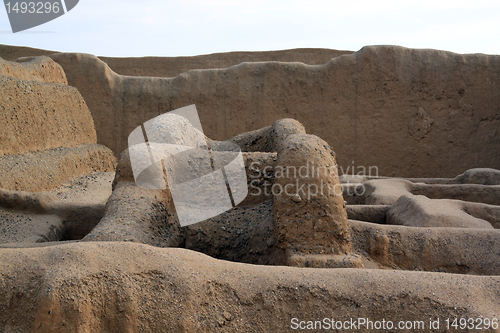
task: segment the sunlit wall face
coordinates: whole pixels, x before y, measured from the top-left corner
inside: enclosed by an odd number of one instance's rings
[[[303,1],[277,0],[232,1],[224,0],[210,1],[198,0],[150,1],[112,0],[107,1],[85,0],[79,2],[78,6],[62,17],[26,31],[13,34],[8,19],[6,9],[0,9],[0,42],[4,44],[26,46],[68,52],[82,52],[106,56],[165,56],[194,55],[233,51],[257,51],[299,48],[329,48],[355,51],[366,45],[389,44],[415,48],[431,48],[462,53],[500,54],[500,2],[480,0],[476,1],[429,1],[407,2],[390,0],[345,2],[320,0]]]

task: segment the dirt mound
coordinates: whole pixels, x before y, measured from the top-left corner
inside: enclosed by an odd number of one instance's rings
[[[38,332],[115,332],[138,331],[163,332],[289,332],[293,317],[302,320],[322,320],[328,318],[345,321],[367,318],[374,321],[391,320],[396,326],[399,321],[425,321],[424,331],[429,331],[429,318],[446,318],[494,318],[500,311],[497,296],[500,292],[500,279],[496,277],[427,273],[340,269],[312,269],[247,265],[218,260],[188,250],[178,249],[160,249],[140,244],[112,242],[71,244],[28,249],[0,249],[0,302],[3,306],[0,316],[0,326],[7,332],[33,331]],[[360,332],[374,331],[362,326]]]
[[[245,170],[253,169],[262,175],[262,162],[268,161],[263,153],[276,153],[274,166],[268,165],[271,173],[278,169],[283,170],[283,175],[275,178],[269,184],[249,185],[257,178],[247,177],[248,186],[266,192],[270,191],[268,185],[281,190],[266,194],[267,198],[260,195],[239,205],[221,216],[181,228],[170,192],[165,190],[147,190],[136,185],[133,175],[130,156],[132,149],[123,151],[117,170],[113,193],[108,202],[105,215],[99,224],[83,239],[87,241],[135,241],[152,245],[170,247],[187,246],[213,254],[219,254],[223,259],[237,258],[258,263],[277,264],[292,264],[292,258],[295,253],[306,255],[312,254],[343,255],[352,250],[345,206],[336,169],[335,155],[327,143],[315,136],[306,134],[303,126],[294,120],[286,119],[275,122],[269,129],[260,130],[261,139],[271,143],[267,152],[244,152]],[[181,116],[167,118],[170,123],[159,123],[156,129],[161,134],[161,128],[172,130],[170,134],[179,142],[184,139],[177,135],[182,132],[185,137],[204,135],[194,129],[187,131],[186,120]],[[250,143],[255,133],[243,135],[230,141],[237,141],[250,151],[254,150],[251,144],[242,144],[246,141]],[[204,170],[204,166],[190,160],[182,170],[196,174],[199,169]],[[257,240],[258,235],[266,234],[265,241]],[[211,141],[210,146],[214,147],[221,142]],[[149,134],[149,142],[156,142]],[[196,147],[196,142],[191,142],[191,147]],[[211,194],[211,203],[216,202]],[[211,151],[212,156],[219,152]]]
[[[387,224],[421,227],[444,227],[467,228],[480,228],[493,229],[492,225],[485,220],[476,218],[465,212],[462,208],[462,203],[459,201],[440,199],[430,199],[424,196],[408,196],[402,195],[391,207],[387,214]]]
[[[353,178],[343,177],[344,198],[348,202],[347,211],[353,237],[353,245],[361,254],[380,267],[389,267],[395,269],[404,269],[487,275],[496,275],[500,273],[498,240],[500,236],[500,187],[491,181],[499,170],[485,169],[472,169],[454,178],[423,179],[370,179],[361,177],[358,181],[352,182]],[[468,184],[465,179],[473,180],[474,184]],[[468,175],[480,175],[480,177],[464,177]],[[365,262],[365,268],[370,266]]]

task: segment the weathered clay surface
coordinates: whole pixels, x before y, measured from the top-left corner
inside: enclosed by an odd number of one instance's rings
[[[188,57],[153,57],[125,58],[98,57],[103,61],[115,72],[122,75],[160,77],[174,77],[193,69],[215,69],[226,68],[246,62],[268,62],[272,61],[287,62],[299,62],[311,65],[320,65],[326,63],[331,59],[346,54],[354,53],[351,51],[347,51],[327,49],[293,49],[288,50],[261,52],[236,52],[220,53]]]
[[[313,63],[314,56],[305,56],[304,63],[313,65],[289,62],[303,60],[279,56],[278,62],[249,62],[234,66],[230,65],[204,70],[204,63],[180,58],[175,61],[180,74],[170,79],[121,76],[115,73],[106,63],[91,55],[75,54],[56,54],[52,56],[65,70],[69,83],[78,88],[89,106],[96,124],[98,142],[111,148],[117,156],[125,147],[126,137],[135,127],[159,114],[190,104],[197,104],[206,135],[219,140],[268,126],[278,119],[290,117],[296,119],[335,148],[340,166],[349,167],[353,161],[356,166],[377,166],[379,175],[411,177],[452,177],[471,168],[483,167],[500,168],[500,157],[495,147],[498,143],[499,114],[500,56],[476,54],[464,55],[434,50],[418,50],[392,46],[369,46],[355,53],[338,56],[328,61],[320,57]],[[22,49],[17,51],[3,45],[2,54],[27,56],[40,54],[41,50]],[[140,60],[119,60],[132,71]],[[254,60],[264,60],[272,54],[264,52]],[[191,71],[184,73],[186,66]]]
[[[41,56],[42,57],[23,58],[19,58],[17,62],[7,61],[1,58],[0,59],[0,75],[2,75],[26,81],[37,81],[45,83],[58,83],[67,85],[67,82],[65,74],[62,68],[58,65],[50,58]]]
[[[121,75],[157,77],[173,77],[193,69],[209,69],[226,68],[237,65],[244,62],[266,62],[270,61],[291,62],[299,62],[311,65],[321,65],[338,56],[353,53],[352,51],[325,49],[311,49],[296,49],[275,51],[259,52],[232,52],[186,57],[137,57],[133,58],[123,57],[118,58],[108,57],[98,57],[103,61],[115,72]],[[4,45],[0,44],[0,57],[6,60],[14,61],[20,57],[33,56],[46,56],[60,52],[24,47]]]
[[[421,227],[436,227],[479,228],[493,229],[492,225],[487,221],[480,219],[474,217],[463,210],[463,205],[461,201],[442,199],[430,199],[421,195],[409,197],[403,195],[393,204],[388,212],[386,221],[388,224]]]
[[[375,321],[390,317],[394,321],[423,320],[428,322],[429,318],[496,317],[500,310],[497,296],[500,292],[500,278],[496,276],[482,276],[417,272],[346,269],[313,269],[248,265],[213,259],[205,255],[184,249],[161,249],[137,243],[95,242],[31,248],[4,249],[0,250],[0,305],[0,325],[5,331],[16,332],[94,332],[98,331],[115,332],[133,331],[170,332],[236,332],[289,331],[292,318],[306,318],[304,312],[314,317],[347,320],[351,318],[369,318]],[[365,327],[359,332],[370,332]]]
[[[134,181],[130,159],[130,150],[125,150],[121,155],[114,184],[114,191],[108,203],[105,215],[97,227],[85,237],[86,241],[105,241],[109,240],[134,241],[158,246],[175,247],[184,246],[226,259],[272,264],[294,264],[293,253],[338,255],[342,256],[351,251],[349,227],[333,152],[326,142],[315,136],[306,134],[303,126],[295,120],[286,119],[275,122],[270,128],[259,131],[259,140],[255,140],[256,133],[243,134],[230,141],[239,143],[249,151],[244,153],[245,166],[258,174],[248,173],[248,185],[252,190],[257,190],[258,195],[252,192],[240,206],[221,216],[182,229],[176,219],[175,207],[168,190],[149,190],[138,187]],[[169,118],[171,123],[160,125],[169,130],[169,140],[195,147],[200,132],[186,125],[179,131],[178,127],[186,122],[184,118],[178,116]],[[194,173],[204,166],[197,163],[190,163],[183,169],[184,173]],[[262,152],[253,152],[252,144],[267,148]],[[263,153],[276,153],[270,162]],[[211,140],[211,148],[222,144]],[[264,174],[273,174],[264,180]],[[176,135],[183,132],[183,139]],[[263,182],[253,184],[256,179]],[[336,264],[331,262],[329,268]]]
[[[22,244],[82,238],[98,223],[104,212],[104,205],[110,194],[110,190],[104,198],[89,188],[89,196],[67,200],[47,191],[66,192],[58,187],[73,188],[72,180],[96,172],[114,171],[116,160],[111,151],[104,146],[96,144],[96,134],[92,117],[82,97],[76,88],[68,86],[64,72],[60,66],[49,57],[38,57],[33,59],[23,58],[16,62],[0,60],[1,119],[0,136],[0,243],[4,244],[11,243]],[[106,188],[99,187],[99,191],[106,193]]]
[[[123,76],[116,74],[103,62],[94,56],[78,54],[57,54],[52,56],[65,70],[69,83],[79,89],[88,104],[97,125],[98,142],[106,145],[118,154],[126,148],[126,137],[130,131],[145,121],[165,112],[191,104],[197,104],[205,134],[213,139],[226,140],[240,133],[265,127],[282,118],[295,118],[336,149],[339,165],[377,166],[379,175],[411,177],[452,177],[470,168],[481,167],[500,168],[500,157],[497,149],[499,121],[499,56],[479,55],[463,55],[433,50],[416,50],[390,46],[366,47],[355,53],[334,58],[322,65],[307,65],[299,63],[273,62],[245,63],[228,68],[204,70],[194,69],[173,78],[154,78]]]
[[[74,143],[51,146],[58,137],[42,136],[35,121],[25,125],[40,137],[27,146],[0,138],[0,144],[12,150],[0,159],[0,331],[10,332],[140,332],[235,332],[289,331],[292,318],[348,320],[354,318],[424,321],[428,332],[428,318],[495,318],[500,312],[500,171],[488,168],[465,170],[473,166],[498,167],[496,127],[498,112],[498,56],[462,55],[429,50],[411,50],[395,47],[368,47],[354,54],[338,57],[321,66],[280,63],[249,63],[218,70],[192,71],[172,79],[123,77],[112,72],[102,61],[90,55],[60,54],[52,56],[62,65],[70,83],[77,86],[90,106],[98,140],[109,140],[116,153],[131,129],[169,109],[201,101],[199,108],[205,132],[217,139],[238,135],[229,140],[242,148],[250,195],[239,206],[211,219],[181,228],[169,190],[145,190],[135,184],[127,148],[123,151],[114,175],[114,159],[109,149],[78,137],[78,131],[93,133],[92,123],[81,128],[71,125],[59,134],[74,139]],[[64,82],[46,83],[61,68],[50,60],[38,58],[23,64],[9,63],[5,82],[18,82],[19,93],[0,103],[2,114],[15,103],[23,115],[25,99],[33,98],[33,115],[43,111],[44,98],[36,99],[29,87],[60,87],[74,97],[53,102],[55,107],[89,114],[76,89],[65,86]],[[380,160],[380,175],[341,175],[335,159],[368,163]],[[162,136],[161,128],[177,129],[184,139],[193,130],[176,121],[156,124]],[[82,116],[67,111],[64,118],[43,118],[50,128],[62,120],[74,125]],[[309,192],[274,193],[292,183],[296,186],[305,185]],[[389,178],[380,176],[400,175],[452,177],[456,178]],[[343,192],[312,193],[323,184]],[[21,126],[22,119],[5,117],[9,126]],[[292,166],[299,176],[282,173]],[[214,147],[222,143],[202,137]],[[184,171],[192,172],[198,167],[195,163]],[[306,128],[326,139],[306,133]],[[298,120],[276,118],[291,117],[304,121],[305,127]],[[478,79],[488,73],[489,80]]]
[[[92,144],[87,144],[69,148],[60,147],[39,152],[29,152],[24,154],[10,155],[0,157],[0,168],[2,168],[2,177],[0,177],[0,187],[10,190],[35,192],[51,190],[80,175],[95,172],[100,172],[113,171],[116,164],[116,160],[110,150],[102,145]]]
[[[3,125],[0,129],[0,137],[2,144],[0,148],[0,156],[18,154],[33,151],[37,151],[60,147],[72,147],[82,144],[96,143],[96,136],[91,115],[87,108],[84,100],[75,88],[61,84],[49,84],[36,81],[26,81],[0,75],[0,87],[3,97],[1,120]]]
[[[52,51],[28,47],[15,46],[11,46],[2,44],[0,44],[0,57],[6,60],[10,61],[14,61],[19,58],[23,57],[32,56],[47,56],[54,53],[58,53],[56,51]]]
[[[48,57],[37,57],[13,62],[0,60],[0,88],[2,95],[0,118],[0,167],[2,171],[0,178],[0,188],[10,190],[35,192],[54,189],[73,178],[85,173],[114,170],[116,160],[108,148],[96,144],[97,139],[93,119],[84,100],[76,88],[68,86],[64,72],[60,66]]]
[[[342,177],[344,188],[344,198],[353,204],[346,206],[353,237],[353,246],[371,262],[364,262],[366,268],[373,262],[382,267],[405,269],[493,275],[498,274],[498,246],[500,211],[499,183],[497,178],[498,170],[488,169],[471,169],[454,178],[372,179],[360,177],[357,182],[351,177]],[[366,191],[358,196],[353,190],[354,186],[361,187]]]

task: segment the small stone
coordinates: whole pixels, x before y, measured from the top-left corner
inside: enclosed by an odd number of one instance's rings
[[[232,318],[232,316],[229,312],[225,311],[223,313],[224,318],[228,321],[230,321]]]
[[[292,196],[292,200],[297,203],[302,201],[302,200],[299,194],[295,194]]]

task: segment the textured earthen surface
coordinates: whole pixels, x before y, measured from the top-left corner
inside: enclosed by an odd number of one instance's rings
[[[45,83],[54,83],[67,84],[66,76],[62,68],[48,57],[35,57],[29,58],[20,58],[17,62],[7,61],[1,58],[0,59],[0,75],[2,75],[26,81],[37,81]]]
[[[267,126],[281,118],[295,118],[335,148],[340,166],[377,166],[380,175],[412,177],[452,177],[470,168],[481,167],[500,168],[500,157],[496,149],[500,116],[500,56],[477,54],[464,55],[441,51],[408,49],[395,46],[368,46],[355,53],[338,56],[322,64],[312,65],[289,63],[286,57],[277,62],[244,63],[227,68],[200,70],[204,66],[191,59],[178,59],[178,68],[189,67],[190,71],[169,79],[120,76],[112,71],[106,64],[94,56],[78,54],[56,54],[52,56],[65,70],[69,83],[79,89],[88,104],[96,123],[98,142],[110,147],[117,156],[126,146],[126,137],[135,127],[159,114],[190,104],[197,104],[205,133],[215,140],[227,139],[238,134]],[[123,60],[123,66],[129,62],[132,71],[137,61]],[[261,56],[265,58],[269,53],[263,52]]]
[[[319,65],[328,62],[330,59],[341,55],[354,53],[353,51],[326,49],[308,49],[296,49],[276,51],[256,52],[231,52],[194,56],[164,57],[119,57],[121,58],[99,56],[99,58],[107,64],[115,72],[122,75],[160,77],[173,77],[193,69],[206,69],[227,68],[245,62],[265,62],[270,61],[293,62],[300,62],[311,65]],[[26,47],[4,45],[0,44],[0,56],[6,60],[14,61],[20,57],[33,56],[41,56],[53,54],[58,52]]]
[[[39,58],[23,63],[3,62],[0,66],[10,70],[5,70],[0,73],[6,74],[0,76],[0,88],[2,92],[2,101],[0,119],[2,126],[0,130],[0,156],[18,154],[33,151],[37,151],[60,147],[72,147],[82,144],[96,143],[96,135],[93,120],[85,102],[76,89],[65,84],[66,80],[61,68],[49,58]]]
[[[0,157],[0,167],[2,170],[2,175],[0,178],[0,187],[8,190],[38,192],[50,190],[61,185],[67,181],[80,175],[95,172],[99,172],[114,171],[116,160],[110,150],[101,145],[94,144],[78,145],[72,148],[58,148],[46,150],[42,152],[29,152],[24,154],[4,156]]]
[[[487,275],[498,275],[500,267],[498,257],[498,243],[500,220],[500,203],[498,169],[470,169],[454,178],[370,179],[359,178],[357,182],[351,183],[353,177],[343,177],[344,197],[348,203],[355,203],[346,206],[353,239],[353,247],[368,260],[364,267],[369,267],[371,263],[376,263],[379,267]],[[357,186],[365,190],[355,195],[351,185]]]
[[[109,149],[96,143],[97,139],[93,119],[84,100],[76,88],[68,86],[64,72],[60,66],[49,57],[21,58],[19,63],[0,59],[0,88],[2,95],[0,118],[0,168],[2,172],[0,179],[0,188],[10,190],[35,192],[50,190],[61,185],[69,180],[82,174],[101,171],[114,171],[116,160]]]
[[[315,136],[306,134],[303,126],[295,120],[286,119],[275,122],[270,128],[259,131],[259,140],[255,140],[256,133],[243,134],[232,140],[244,145],[246,150],[254,150],[253,144],[268,148],[261,152],[244,152],[245,169],[254,171],[248,174],[248,187],[257,191],[250,194],[242,204],[223,215],[182,229],[176,217],[176,210],[169,192],[164,190],[149,190],[139,187],[134,183],[129,150],[125,150],[121,155],[114,184],[114,191],[108,203],[105,215],[97,227],[85,237],[86,241],[106,241],[110,240],[133,241],[165,247],[186,247],[201,251],[221,258],[271,264],[293,264],[293,260],[288,260],[294,253],[342,255],[352,250],[346,212],[334,154],[326,142]],[[182,132],[178,127],[185,124],[185,119],[177,116],[169,119],[170,123],[162,125],[166,129],[175,129],[168,133],[185,143],[202,133],[188,126],[182,126]],[[184,171],[197,173],[198,164],[189,162]],[[266,153],[274,153],[271,164]],[[254,180],[263,181],[258,184],[252,184]],[[218,142],[212,141],[211,146],[216,146]],[[184,137],[176,137],[181,132]],[[264,180],[264,175],[272,175]]]
[[[299,62],[311,65],[321,65],[338,56],[353,53],[352,51],[347,51],[327,49],[292,49],[290,50],[259,52],[238,52],[220,53],[205,55],[186,57],[149,57],[127,58],[98,57],[103,61],[115,72],[122,75],[161,77],[174,77],[193,69],[215,69],[226,68],[246,62],[268,62],[272,61],[287,62]]]
[[[335,148],[341,166],[376,166],[381,175],[415,177],[451,177],[473,167],[499,167],[500,158],[495,148],[498,144],[500,64],[499,56],[477,55],[463,55],[433,50],[416,50],[390,46],[366,47],[355,53],[334,58],[323,65],[314,66],[297,63],[270,62],[256,63],[245,63],[225,69],[193,70],[173,78],[146,78],[121,76],[111,71],[105,63],[90,55],[60,54],[51,56],[64,68],[70,84],[78,88],[84,97],[97,123],[98,141],[108,146],[117,154],[126,147],[126,137],[130,131],[143,122],[159,114],[190,104],[197,104],[205,133],[216,140],[227,139],[237,134],[267,126],[281,118],[287,117],[296,119]]]
[[[409,272],[312,269],[247,265],[216,260],[205,255],[182,249],[160,249],[140,244],[103,242],[99,243],[72,244],[28,249],[2,249],[0,253],[1,277],[0,300],[4,311],[0,312],[0,323],[5,331],[66,332],[80,331],[85,332],[104,331],[108,332],[141,331],[166,332],[236,332],[289,331],[292,318],[330,318],[346,320],[364,317],[375,321],[390,317],[392,321],[424,320],[427,324],[430,317],[495,317],[499,312],[498,296],[500,292],[500,281],[498,277]],[[363,328],[360,332],[371,331]]]
[[[315,136],[304,134],[292,134],[283,139],[281,145],[283,149],[278,152],[277,168],[281,167],[282,175],[275,171],[275,179],[272,190],[276,188],[274,202],[274,214],[276,231],[279,246],[288,250],[304,253],[316,253],[343,254],[352,250],[350,239],[350,229],[347,222],[347,215],[336,167],[335,154],[326,142]]]
[[[283,62],[247,63],[225,69],[191,71],[172,79],[118,76],[96,57],[79,54],[53,54],[72,84],[77,85],[90,107],[97,129],[97,140],[108,140],[116,152],[132,129],[160,113],[196,101],[205,130],[217,139],[239,134],[229,140],[242,148],[249,195],[240,205],[218,216],[181,228],[169,190],[140,189],[134,181],[128,149],[124,149],[114,175],[115,160],[110,150],[92,141],[81,144],[75,122],[82,118],[71,111],[90,113],[77,98],[50,101],[68,118],[42,118],[49,126],[68,126],[60,135],[73,137],[75,143],[53,147],[56,134],[42,136],[38,122],[14,116],[23,115],[28,104],[35,119],[49,97],[33,93],[32,87],[59,87],[77,97],[78,91],[61,83],[47,83],[48,75],[38,73],[60,68],[46,58],[31,60],[30,70],[12,62],[6,82],[16,82],[17,93],[0,102],[7,125],[32,130],[30,147],[0,137],[2,146],[17,151],[0,157],[0,332],[141,332],[251,332],[290,331],[292,318],[307,320],[367,318],[373,321],[424,321],[423,331],[430,331],[429,318],[451,318],[497,318],[500,311],[500,171],[490,168],[498,164],[497,122],[498,118],[498,56],[460,55],[430,50],[412,50],[396,47],[367,47],[356,53],[338,57],[319,67]],[[352,166],[380,161],[378,175],[341,174],[335,160],[343,158]],[[283,194],[283,190],[303,185],[306,192]],[[178,123],[156,125],[179,130]],[[274,120],[284,116],[305,120],[304,125],[293,119]],[[318,193],[325,184],[334,191]],[[183,138],[191,130],[182,125]],[[24,132],[15,130],[11,136],[22,136]],[[395,174],[413,178],[389,178]],[[451,94],[458,88],[458,101]],[[356,331],[372,332],[367,326]],[[464,171],[472,165],[483,168]],[[3,85],[8,93],[13,85]],[[185,171],[195,170],[196,162]],[[215,147],[220,143],[206,139]]]
[[[75,87],[68,86],[64,72],[60,66],[49,57],[22,58],[15,62],[0,60],[0,89],[2,93],[0,118],[2,123],[0,130],[0,243],[5,244],[9,243],[22,244],[82,238],[98,223],[103,214],[104,205],[110,193],[103,198],[99,195],[71,201],[64,200],[49,192],[78,177],[96,172],[114,171],[116,160],[110,149],[96,143],[96,136],[93,120],[84,100]],[[100,188],[99,191],[106,193],[106,189]],[[72,184],[65,187],[72,188]]]
[[[14,61],[19,58],[23,57],[32,56],[45,56],[58,52],[54,51],[46,50],[28,47],[16,46],[12,46],[8,45],[0,44],[0,57],[6,60],[10,61]]]

